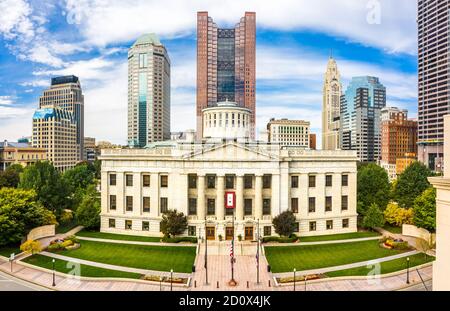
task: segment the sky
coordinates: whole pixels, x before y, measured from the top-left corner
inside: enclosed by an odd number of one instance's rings
[[[321,140],[321,117],[323,81],[327,63],[331,50],[340,70],[344,91],[353,76],[377,76],[387,89],[387,105],[408,109],[410,118],[417,118],[417,2],[411,0],[153,0],[0,0],[0,140],[14,141],[25,136],[31,136],[32,116],[43,90],[49,87],[51,76],[76,74],[80,79],[85,97],[85,136],[126,145],[127,135],[127,50],[139,36],[146,33],[156,33],[167,48],[171,62],[171,131],[195,130],[196,70],[196,11],[207,11],[219,26],[232,28],[247,11],[256,12],[257,26],[256,68],[257,82],[256,102],[257,132],[262,131],[271,117],[310,120],[312,132],[317,133],[319,148]]]

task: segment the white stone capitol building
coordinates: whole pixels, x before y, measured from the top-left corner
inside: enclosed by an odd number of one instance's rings
[[[102,198],[101,231],[134,235],[161,236],[159,225],[164,212],[170,209],[180,211],[187,215],[189,225],[186,235],[218,240],[220,235],[225,240],[241,236],[244,241],[257,239],[257,223],[259,219],[260,236],[276,235],[272,226],[272,219],[285,210],[293,211],[297,219],[296,234],[302,236],[321,235],[352,232],[357,231],[356,190],[357,159],[355,151],[318,151],[297,147],[288,147],[251,141],[241,133],[249,133],[248,111],[229,102],[219,104],[217,109],[204,109],[204,137],[209,138],[201,142],[184,142],[170,141],[152,144],[142,149],[104,149],[101,154],[102,166],[101,188]],[[231,193],[235,198],[235,210],[225,208],[225,195]],[[232,139],[229,133],[233,133],[238,136]]]

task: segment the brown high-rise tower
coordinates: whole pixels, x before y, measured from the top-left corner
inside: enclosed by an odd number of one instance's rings
[[[256,78],[255,67],[256,17],[254,12],[246,12],[234,29],[219,29],[207,12],[198,12],[197,23],[197,139],[203,138],[203,130],[202,109],[214,106],[219,102],[227,100],[237,102],[241,106],[251,110],[251,138],[255,138],[255,98]]]

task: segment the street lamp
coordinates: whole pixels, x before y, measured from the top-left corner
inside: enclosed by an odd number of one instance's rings
[[[407,278],[406,283],[409,284],[410,284],[409,273],[410,263],[410,259],[411,258],[407,257]]]
[[[171,269],[170,274],[170,289],[172,292],[173,288],[173,269]]]
[[[296,291],[296,269],[295,267],[293,271],[294,273],[294,289],[292,290]]]
[[[52,285],[54,287],[56,286],[55,279],[55,260],[53,257],[52,262],[52,268],[53,272],[52,279],[53,280]]]

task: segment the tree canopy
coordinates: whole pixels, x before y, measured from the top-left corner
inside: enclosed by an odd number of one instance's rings
[[[170,210],[163,214],[161,223],[160,224],[161,231],[166,237],[170,237],[175,236],[182,234],[186,230],[188,225],[187,218],[182,212],[178,212],[175,210]]]
[[[397,183],[394,190],[394,196],[395,200],[399,203],[400,207],[407,208],[412,208],[414,203],[415,199],[431,186],[428,181],[428,177],[432,176],[432,173],[426,166],[419,162],[415,162],[408,166],[405,170],[398,178]]]
[[[0,188],[4,187],[8,187],[15,188],[18,186],[20,179],[20,175],[23,171],[23,167],[19,164],[15,164],[10,166],[4,171],[0,171]]]
[[[374,203],[372,203],[368,209],[363,219],[363,227],[365,228],[372,229],[372,230],[378,227],[383,227],[385,223],[384,217],[382,212],[378,206]]]
[[[281,236],[288,237],[292,235],[294,233],[296,220],[295,215],[291,212],[293,211],[285,211],[274,218],[272,222],[276,233]]]
[[[413,218],[414,224],[418,227],[423,228],[431,232],[435,232],[436,228],[436,190],[433,188],[429,188],[420,195],[415,199],[413,208],[414,214]]]
[[[100,218],[101,208],[100,197],[94,185],[89,185],[79,207],[77,208],[76,215],[77,220],[79,224],[83,226],[87,229],[98,229],[100,226]]]
[[[381,210],[385,209],[389,201],[390,184],[387,172],[381,167],[371,162],[370,164],[362,165],[358,168],[357,184],[358,190],[357,196],[358,202],[358,213],[363,216],[364,216],[371,205],[375,203]]]

